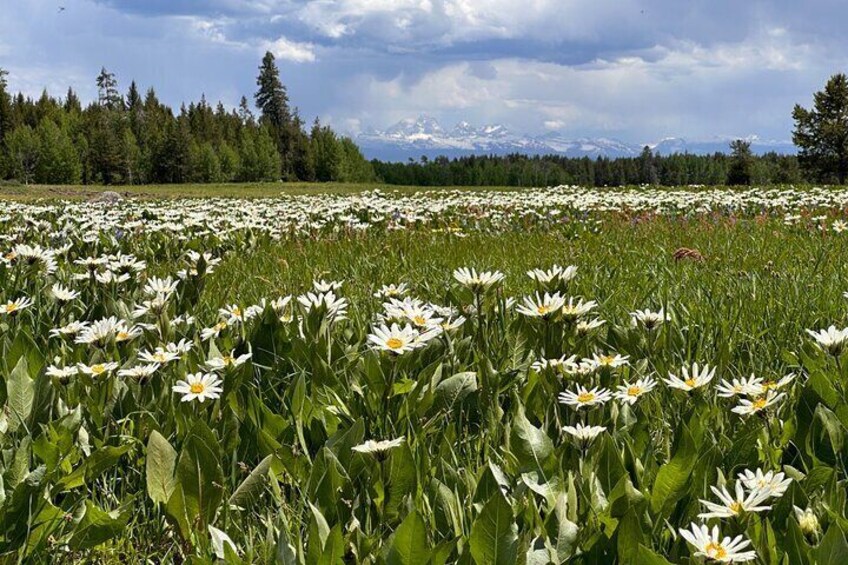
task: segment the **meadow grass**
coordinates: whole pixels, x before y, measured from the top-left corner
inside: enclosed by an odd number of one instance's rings
[[[799,343],[805,329],[848,321],[848,301],[841,295],[848,287],[847,239],[839,235],[789,229],[776,220],[701,220],[657,219],[642,223],[608,219],[599,232],[528,231],[495,234],[473,233],[464,238],[440,233],[406,231],[369,234],[341,234],[331,239],[303,239],[263,244],[247,253],[229,256],[212,278],[204,306],[211,310],[223,299],[244,303],[307,291],[314,279],[345,280],[345,294],[356,304],[370,304],[376,312],[380,301],[370,297],[382,284],[409,283],[415,295],[438,302],[444,298],[452,282],[450,272],[462,266],[500,270],[506,274],[505,290],[510,297],[534,292],[526,271],[555,264],[580,266],[573,293],[599,302],[610,321],[626,324],[633,309],[661,308],[682,313],[695,340],[685,352],[691,357],[710,356],[741,373],[783,370],[782,352]],[[675,260],[671,254],[680,247],[695,248],[703,254],[705,261]]]

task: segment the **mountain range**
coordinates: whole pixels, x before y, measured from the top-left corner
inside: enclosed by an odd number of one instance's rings
[[[425,156],[430,159],[440,156],[452,158],[473,155],[503,155],[516,153],[531,155],[555,154],[570,157],[637,157],[647,144],[656,154],[667,155],[677,153],[710,154],[717,152],[728,153],[731,137],[719,137],[703,140],[687,140],[680,138],[667,138],[651,143],[634,144],[608,138],[573,138],[556,131],[537,136],[513,133],[505,126],[496,124],[477,127],[465,121],[458,123],[451,129],[446,129],[433,117],[423,115],[413,119],[405,119],[384,130],[368,129],[353,137],[367,158],[388,161],[404,161]],[[772,152],[788,154],[797,152],[791,141],[762,140],[755,136],[746,136],[746,140],[750,141],[752,150],[756,154]]]

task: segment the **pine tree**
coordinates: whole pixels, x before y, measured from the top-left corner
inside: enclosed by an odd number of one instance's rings
[[[287,92],[280,78],[279,70],[272,52],[266,52],[259,69],[259,74],[256,81],[258,88],[254,96],[257,108],[261,111],[261,122],[267,127],[275,142],[282,160],[284,171],[292,170],[291,155],[291,123],[292,119]]]
[[[291,119],[291,115],[288,103],[288,97],[285,86],[281,82],[278,68],[271,52],[266,53],[259,68],[260,72],[257,78],[258,89],[254,96],[257,107],[261,112],[262,119],[271,127],[277,131],[283,131]]]
[[[800,150],[797,158],[802,168],[825,182],[836,181],[843,184],[848,176],[848,76],[840,73],[831,77],[826,84],[824,90],[815,93],[813,109],[808,110],[796,104],[793,113],[795,128],[793,135],[793,142]]]
[[[127,100],[127,109],[131,111],[136,111],[140,109],[142,105],[142,100],[137,86],[135,81],[133,80],[130,85],[127,95],[126,102]]]
[[[731,161],[727,177],[727,184],[732,186],[741,185],[750,185],[752,180],[752,155],[750,147],[750,142],[739,139],[731,142],[730,146],[732,153]]]
[[[118,109],[122,107],[123,102],[117,87],[117,81],[114,74],[109,72],[103,66],[96,80],[98,91],[98,101],[100,105],[112,109]]]
[[[65,98],[64,105],[64,109],[65,113],[78,113],[82,112],[82,106],[79,98],[73,89],[69,87]]]
[[[12,130],[12,108],[11,97],[7,91],[7,78],[8,72],[4,69],[0,68],[0,146],[2,146],[3,139],[8,132]]]

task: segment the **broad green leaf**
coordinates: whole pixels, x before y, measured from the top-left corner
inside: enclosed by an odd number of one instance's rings
[[[633,565],[675,565],[652,550],[643,545],[640,544],[634,560],[632,561]]]
[[[177,453],[167,440],[158,432],[154,430],[150,435],[147,446],[146,463],[146,481],[148,495],[154,503],[167,503],[173,492],[177,481],[175,472]]]
[[[325,544],[330,534],[330,528],[325,518],[320,509],[310,503],[311,517],[308,530],[306,563],[321,563],[323,557]]]
[[[8,427],[11,432],[16,431],[24,423],[31,413],[35,392],[34,380],[29,376],[26,356],[21,356],[6,381],[7,399],[7,409],[9,414]]]
[[[269,455],[262,460],[236,489],[228,500],[228,504],[243,508],[257,500],[260,496],[268,480],[268,474],[274,459],[274,455]]]
[[[654,482],[651,493],[651,507],[653,512],[657,513],[678,500],[684,493],[688,485],[688,480],[697,458],[697,453],[690,433],[686,426],[681,426],[680,433],[673,456],[670,461],[660,468]]]
[[[116,537],[124,531],[130,515],[129,509],[122,512],[116,510],[107,512],[98,507],[88,499],[85,503],[85,512],[80,523],[74,528],[74,533],[69,542],[69,546],[75,550],[87,549],[98,545]]]
[[[434,392],[434,399],[433,408],[437,410],[451,411],[465,399],[469,395],[477,391],[477,381],[475,372],[462,372],[454,375],[443,380],[436,385]]]
[[[848,563],[848,544],[842,531],[836,524],[831,524],[819,545],[809,552],[811,565],[824,565]]]
[[[116,465],[122,456],[131,450],[132,445],[124,445],[120,447],[112,446],[101,447],[95,451],[87,458],[71,473],[58,481],[58,485],[64,490],[68,490],[78,488],[94,480],[104,472]]]
[[[223,486],[224,480],[217,449],[218,443],[213,433],[202,420],[198,420],[187,435],[178,459],[176,475],[177,483],[174,493],[181,491],[186,518],[189,524],[197,524],[204,533],[207,526],[213,521],[223,497]]]
[[[512,508],[500,492],[496,491],[484,507],[472,525],[469,541],[472,556],[478,565],[513,565],[517,562],[518,542],[518,528],[513,517]]]
[[[395,532],[386,558],[388,565],[426,565],[430,558],[430,547],[428,542],[426,525],[418,512],[414,509],[407,516]]]
[[[412,453],[408,444],[404,444],[392,450],[388,462],[388,475],[385,507],[387,515],[391,517],[397,516],[399,512],[405,497],[415,491],[417,483],[417,473]]]
[[[550,466],[548,464],[553,453],[553,444],[550,438],[541,430],[533,426],[525,416],[523,408],[519,408],[511,428],[510,439],[510,449],[517,460],[520,469],[524,470],[531,469],[540,471],[544,474]]]

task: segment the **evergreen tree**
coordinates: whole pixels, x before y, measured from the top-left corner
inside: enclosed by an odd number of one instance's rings
[[[257,80],[258,89],[254,96],[257,107],[261,112],[262,118],[266,124],[278,132],[283,131],[291,119],[286,89],[280,79],[279,71],[272,53],[267,51],[261,63]]]
[[[243,125],[252,126],[255,121],[255,117],[250,109],[249,104],[246,97],[242,96],[239,104],[238,115]]]
[[[795,129],[793,133],[793,142],[800,150],[798,157],[800,165],[809,173],[826,183],[835,180],[842,185],[848,177],[848,76],[840,73],[830,77],[823,91],[815,92],[813,108],[808,110],[796,104],[793,111],[793,118],[795,122]]]
[[[654,163],[654,157],[650,147],[646,145],[643,149],[639,159],[639,183],[654,185],[659,184],[659,179],[656,167]]]
[[[135,81],[133,80],[130,85],[127,95],[126,102],[127,100],[127,109],[131,111],[138,111],[141,107],[143,102],[140,95],[138,88]]]
[[[292,119],[287,92],[280,78],[279,71],[273,55],[269,50],[265,55],[259,68],[259,74],[256,81],[258,88],[254,96],[257,108],[261,111],[261,121],[268,129],[276,144],[283,163],[283,169],[287,172],[292,169],[291,156],[291,123]]]
[[[5,136],[12,128],[12,106],[11,97],[7,91],[7,78],[8,72],[0,67],[0,147],[2,147],[2,141]]]
[[[738,139],[730,143],[730,147],[732,152],[730,166],[728,171],[727,180],[727,185],[750,185],[752,180],[752,155],[750,147],[752,145],[747,141]]]
[[[64,103],[64,110],[66,114],[74,113],[78,113],[82,112],[82,106],[79,98],[72,88],[69,86]]]
[[[98,101],[100,105],[110,109],[117,109],[122,107],[123,103],[117,87],[117,81],[114,74],[109,72],[103,66],[96,80],[98,91]]]

